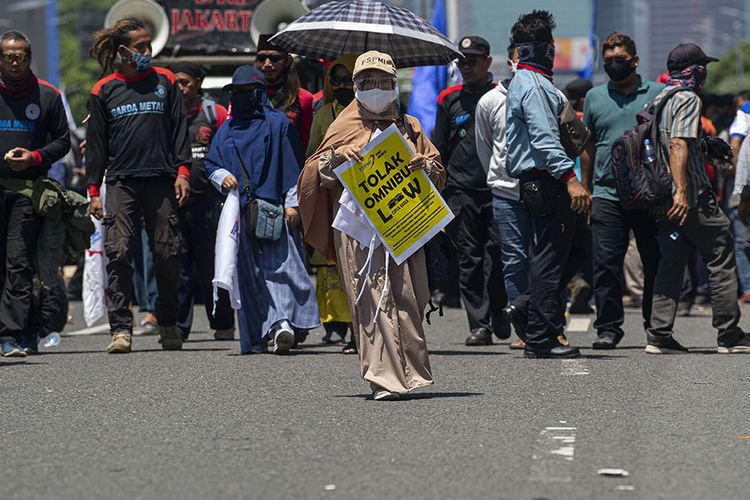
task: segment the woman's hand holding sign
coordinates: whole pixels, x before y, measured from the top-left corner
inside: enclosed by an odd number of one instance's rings
[[[333,153],[336,162],[340,164],[345,162],[355,160],[360,162],[363,158],[360,153],[360,149],[356,146],[351,144],[347,144],[334,149]]]
[[[419,153],[416,153],[412,158],[409,163],[409,168],[413,171],[422,169],[422,170],[426,169],[428,163],[428,159],[426,156]]]

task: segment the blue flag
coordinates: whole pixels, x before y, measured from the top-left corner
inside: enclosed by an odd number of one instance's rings
[[[448,71],[446,66],[425,66],[416,68],[413,77],[411,94],[407,113],[418,118],[428,138],[435,125],[438,95],[447,85]],[[442,33],[446,34],[446,12],[443,0],[436,0],[431,24]]]
[[[578,72],[578,76],[584,79],[592,80],[595,58],[595,52],[597,49],[597,41],[596,32],[597,22],[598,0],[592,0],[592,12],[591,25],[589,39],[590,46],[589,49],[586,66]]]

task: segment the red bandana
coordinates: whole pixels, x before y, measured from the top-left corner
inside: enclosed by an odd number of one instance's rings
[[[16,84],[12,84],[0,76],[0,93],[8,96],[13,99],[25,99],[38,85],[38,81],[33,72],[29,72],[29,76],[23,81]]]

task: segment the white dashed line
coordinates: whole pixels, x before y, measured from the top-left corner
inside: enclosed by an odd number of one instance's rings
[[[562,360],[561,375],[564,376],[585,375],[589,375],[590,371],[583,361],[579,359],[565,359],[567,360]]]
[[[60,335],[64,336],[75,336],[92,335],[99,334],[108,333],[110,329],[109,324],[106,323],[102,325],[98,325],[88,328],[82,329],[69,332],[65,331]]]
[[[574,459],[576,434],[577,427],[567,426],[550,426],[541,431],[534,446],[532,457],[532,464],[530,472],[530,480],[547,483],[556,482],[569,483],[572,479],[572,463]]]
[[[566,328],[566,332],[571,333],[583,333],[588,332],[589,328],[591,324],[591,318],[582,317],[570,317]]]

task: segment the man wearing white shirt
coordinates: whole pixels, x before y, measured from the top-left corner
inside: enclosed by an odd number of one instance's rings
[[[509,176],[506,169],[507,147],[505,133],[505,104],[509,80],[505,80],[489,91],[479,100],[476,111],[476,148],[479,159],[487,174],[487,183],[492,191],[492,200],[493,214],[501,242],[502,268],[509,305],[505,311],[512,316],[517,313],[511,302],[528,290],[529,254],[531,238],[531,220],[527,208],[521,201],[518,186],[519,180]],[[518,54],[514,45],[509,45],[507,65],[512,74],[518,62]],[[523,348],[523,343],[512,343],[511,348]]]

